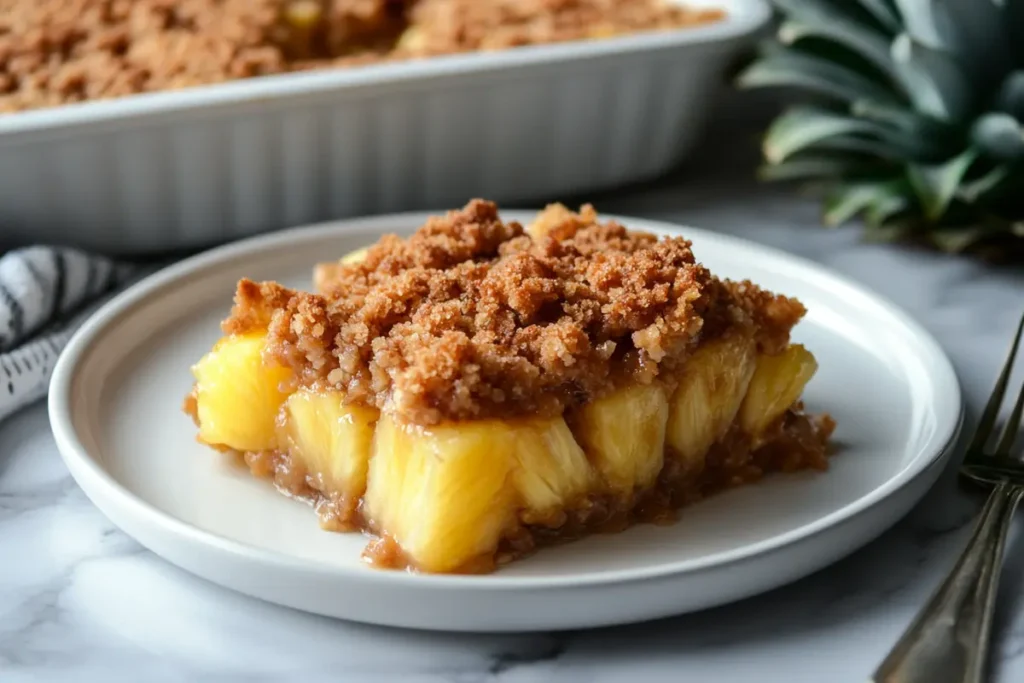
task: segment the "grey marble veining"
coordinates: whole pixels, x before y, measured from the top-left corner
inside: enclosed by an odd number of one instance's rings
[[[111,525],[80,492],[61,463],[41,404],[0,424],[0,681],[194,681],[199,682],[340,680],[353,681],[622,683],[632,681],[802,683],[862,683],[930,592],[963,544],[980,502],[977,494],[959,489],[952,468],[907,518],[873,543],[826,570],[774,592],[719,609],[646,624],[587,632],[509,636],[428,634],[343,623],[268,605],[207,584],[154,557]],[[726,109],[698,155],[676,175],[649,186],[618,192],[595,200],[603,211],[657,218],[724,231],[800,254],[865,284],[899,304],[936,336],[956,366],[969,407],[968,430],[993,381],[1012,329],[1024,305],[1024,272],[906,248],[860,243],[855,230],[820,230],[816,204],[790,189],[758,186],[750,179],[753,160],[746,109]],[[992,673],[997,683],[1024,681],[1024,545],[1016,535],[1011,543],[997,621]]]

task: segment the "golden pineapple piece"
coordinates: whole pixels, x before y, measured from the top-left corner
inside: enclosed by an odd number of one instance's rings
[[[265,345],[265,332],[224,337],[194,366],[196,409],[200,440],[210,445],[222,446],[240,451],[259,451],[277,448],[276,419],[281,406],[289,394],[281,388],[291,377],[290,369],[265,365],[261,356]]]
[[[421,27],[413,26],[403,31],[396,42],[395,47],[396,52],[408,54],[416,54],[421,52],[426,46],[426,34]]]
[[[761,354],[757,360],[755,371],[739,413],[740,426],[748,434],[757,437],[798,400],[805,386],[817,371],[817,362],[813,355],[802,345],[794,344],[778,355]]]
[[[281,47],[290,59],[308,59],[313,57],[317,50],[317,34],[324,21],[324,7],[321,0],[285,0],[279,8],[280,24],[276,35]]]
[[[586,37],[589,39],[603,39],[616,36],[618,33],[614,24],[610,22],[606,22],[602,23],[599,23],[586,30]]]
[[[521,523],[557,526],[565,520],[564,511],[585,500],[596,479],[590,463],[562,418],[505,421],[493,420],[448,424],[427,428],[402,425],[386,414],[379,421],[370,466],[364,510],[377,531],[394,539],[416,567],[429,572],[451,572],[484,565],[491,560],[503,535]]]
[[[327,291],[335,280],[339,271],[343,266],[357,263],[365,259],[369,248],[362,248],[348,254],[339,260],[335,261],[317,264],[314,269],[313,280],[315,290],[322,293]]]
[[[378,422],[363,509],[367,519],[378,532],[394,539],[414,566],[426,572],[452,572],[464,570],[483,558],[490,558],[504,533],[515,525],[515,490],[509,485],[515,445],[509,428],[500,421],[491,420],[443,425],[427,428],[401,424],[385,413]]]
[[[512,427],[510,437],[514,446],[514,458],[511,479],[521,506],[519,520],[526,524],[557,525],[563,518],[562,511],[575,506],[591,491],[595,477],[589,461],[562,417],[552,419],[539,419],[516,422]]]
[[[756,349],[752,338],[731,336],[707,343],[698,348],[686,362],[681,381],[671,400],[668,423],[667,442],[680,458],[689,471],[698,472],[703,469],[705,455],[710,447],[725,434],[735,419],[747,390],[756,366]]]
[[[577,438],[610,492],[625,495],[653,484],[662,468],[664,460],[664,448],[669,405],[664,389],[657,385],[635,385],[617,391],[580,408],[573,419]]]
[[[542,211],[537,213],[533,220],[525,227],[525,231],[534,241],[539,241],[559,226],[573,219],[577,215],[562,203],[555,203],[547,205]]]
[[[339,261],[343,264],[350,264],[357,263],[365,259],[367,254],[368,248],[361,248],[346,255]]]
[[[342,496],[353,508],[365,491],[367,472],[370,457],[375,424],[379,415],[377,410],[363,406],[343,404],[344,395],[337,391],[318,392],[302,388],[288,398],[284,407],[280,442],[293,458],[302,463],[317,483],[320,492]]]
[[[322,19],[323,11],[322,3],[318,0],[289,0],[285,5],[282,12],[284,20],[290,25],[297,28],[308,28],[314,26]]]

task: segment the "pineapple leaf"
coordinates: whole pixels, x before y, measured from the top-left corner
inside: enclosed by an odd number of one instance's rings
[[[879,196],[874,203],[868,206],[865,212],[865,220],[868,226],[880,227],[894,217],[910,208],[910,201],[906,193],[908,189],[905,184],[900,184],[904,191]]]
[[[841,184],[834,188],[825,199],[823,220],[829,227],[836,227],[869,208],[884,204],[893,197],[899,197],[901,184],[897,181],[887,180],[880,181],[876,180]]]
[[[749,88],[769,86],[781,86],[796,87],[835,99],[849,102],[862,97],[868,97],[883,102],[897,104],[892,92],[874,81],[840,65],[796,50],[792,49],[785,52],[770,54],[754,62],[737,77],[738,86]]]
[[[1024,119],[1024,71],[1018,70],[1010,73],[1004,80],[996,99],[996,106],[998,110],[1008,113],[1019,119]]]
[[[929,141],[927,137],[919,138],[878,121],[809,107],[791,108],[774,120],[766,133],[763,145],[763,152],[768,162],[774,164],[780,163],[795,153],[811,148],[854,151],[876,156],[885,159],[927,159]]]
[[[902,131],[913,131],[921,126],[921,117],[913,111],[903,107],[894,107],[889,105],[878,103],[868,99],[859,99],[852,103],[850,110],[854,116],[868,118],[872,120],[889,124]]]
[[[896,33],[902,30],[901,22],[891,0],[859,0],[860,5],[872,15],[880,24],[891,32]]]
[[[943,4],[949,21],[951,50],[955,59],[978,90],[987,91],[997,86],[1000,75],[1004,74],[1012,67],[1006,16],[993,0],[940,0]]]
[[[820,155],[801,155],[790,158],[778,164],[765,164],[758,169],[758,178],[767,181],[784,181],[836,177],[851,177],[879,171],[879,160],[868,157],[858,157],[850,154]]]
[[[859,119],[821,110],[806,108],[793,108],[775,119],[766,133],[763,145],[763,151],[766,158],[770,163],[780,163],[793,154],[821,142],[844,135],[878,133],[882,128],[879,124],[863,119]]]
[[[773,0],[773,4],[785,15],[813,25],[854,20],[856,18],[846,11],[845,3],[838,3],[831,0]]]
[[[974,204],[978,202],[985,196],[999,188],[1010,175],[1011,169],[1009,165],[999,165],[978,178],[961,184],[956,193],[957,199],[969,204]]]
[[[946,227],[932,231],[928,235],[928,239],[940,249],[947,252],[956,253],[962,252],[980,242],[997,235],[1002,232],[997,226],[983,225],[957,226]]]
[[[841,44],[873,64],[885,73],[894,78],[894,70],[889,41],[879,34],[857,23],[837,21],[830,23],[805,23],[797,20],[783,22],[777,34],[781,43],[791,45],[804,38],[815,37]]]
[[[1005,161],[1024,159],[1024,130],[1016,119],[1009,114],[998,112],[990,112],[979,117],[972,127],[972,139],[981,150],[993,158]]]
[[[1024,26],[1024,3],[1019,0],[992,0],[1003,8],[1005,25],[1015,27]],[[1014,54],[1016,65],[1024,64],[1024,41],[1019,40],[1011,41],[1011,50]]]
[[[924,161],[945,159],[958,150],[960,141],[954,129],[946,123],[919,114],[905,107],[896,107],[862,98],[852,103],[850,110],[852,115],[885,124],[914,142],[913,147],[917,150],[918,160]]]
[[[888,45],[893,34],[901,30],[898,21],[893,22],[889,32],[879,31],[872,21],[874,13],[852,2],[836,2],[832,0],[774,0],[774,4],[781,10],[790,24],[789,28],[783,27],[778,35],[783,43],[792,43],[801,37],[814,36],[822,37],[842,44],[878,66],[887,73],[891,73],[891,60],[888,54]]]
[[[916,43],[909,34],[904,33],[897,37],[892,46],[892,56],[904,88],[918,110],[943,121],[958,121],[967,117],[973,105],[970,85],[958,66],[948,55]]]
[[[966,173],[977,157],[977,152],[973,149],[969,149],[959,155],[941,164],[929,165],[911,164],[908,168],[908,178],[918,198],[925,216],[930,222],[936,222],[944,215]]]
[[[823,221],[831,227],[859,217],[869,239],[926,241],[947,251],[970,251],[986,258],[1024,252],[1024,104],[1024,0],[771,0],[782,15],[776,38],[762,47],[760,57],[739,79],[743,87],[780,86],[800,89],[824,104],[789,110],[777,118],[765,134],[763,149],[766,165],[758,172],[761,179],[816,181],[819,196],[824,195]]]
[[[913,156],[913,152],[899,142],[892,139],[887,140],[866,138],[862,136],[848,135],[837,135],[814,143],[812,147],[817,151],[825,151],[829,150],[850,152],[873,156],[891,163],[904,160],[909,156]]]
[[[950,52],[953,48],[953,28],[947,5],[941,0],[894,0],[902,17],[903,30],[917,43],[932,49]]]

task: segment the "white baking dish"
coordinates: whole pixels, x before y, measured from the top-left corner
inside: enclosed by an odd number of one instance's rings
[[[507,202],[555,198],[656,176],[682,159],[702,127],[728,59],[770,16],[765,0],[690,0],[724,8],[729,17],[715,24],[669,32],[443,57],[423,61],[285,75],[0,116],[0,229],[3,243],[60,242],[116,253],[137,253],[196,248],[271,229],[360,214],[458,206],[475,195]]]

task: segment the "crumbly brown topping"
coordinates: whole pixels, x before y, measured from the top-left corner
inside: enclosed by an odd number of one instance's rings
[[[328,386],[345,391],[349,400],[391,411],[410,423],[433,424],[445,419],[472,419],[528,414],[556,414],[606,393],[622,381],[667,381],[701,339],[733,332],[756,336],[761,348],[772,353],[787,344],[789,331],[805,311],[798,302],[762,291],[751,283],[720,282],[695,261],[688,241],[629,231],[613,221],[601,222],[590,206],[575,214],[559,206],[543,214],[528,236],[519,223],[501,221],[494,203],[476,199],[461,210],[431,219],[410,238],[384,236],[359,263],[323,266],[318,273],[321,294],[294,292],[274,283],[240,282],[233,314],[223,326],[228,334],[269,326],[268,358],[294,369],[300,384]]]
[[[721,20],[725,13],[718,9],[696,8],[662,0],[420,0],[411,4],[410,21],[413,30],[404,36],[399,48],[422,54],[439,54],[461,51],[502,49],[516,46],[600,38],[629,33],[693,26]]]
[[[11,111],[188,87],[264,75],[468,51],[608,36],[623,33],[679,27],[717,21],[724,15],[718,10],[689,9],[658,0],[0,0],[0,112]]]

